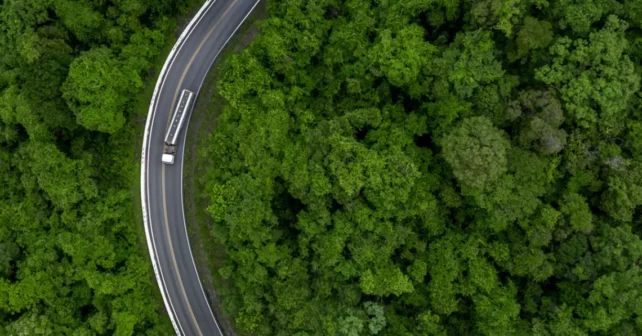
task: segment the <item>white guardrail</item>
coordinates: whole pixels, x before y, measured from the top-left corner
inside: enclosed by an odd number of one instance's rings
[[[163,300],[172,324],[178,336],[185,335],[176,318],[173,306],[167,295],[162,275],[157,264],[156,252],[149,221],[147,200],[148,196],[147,189],[147,147],[149,140],[149,133],[154,117],[154,113],[157,102],[157,96],[163,85],[169,68],[174,61],[176,53],[179,51],[187,37],[190,35],[194,27],[211,7],[215,0],[206,0],[205,2],[180,35],[169,54],[159,74],[153,93],[146,121],[142,148],[141,153],[141,199],[144,224],[147,244],[151,259],[156,280],[160,289]]]

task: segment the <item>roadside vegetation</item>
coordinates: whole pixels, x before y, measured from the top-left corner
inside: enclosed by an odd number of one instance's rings
[[[96,1],[42,0],[5,0],[0,3],[0,335],[167,335],[173,332],[157,292],[140,219],[137,194],[140,141],[131,141],[139,135],[145,115],[136,117],[142,107],[146,111],[151,95],[143,86],[154,86],[151,69],[160,70],[158,61],[174,38],[178,16],[201,1],[191,0],[165,0],[153,1],[131,0]]]
[[[246,50],[227,59],[217,88],[227,102],[201,155],[208,159],[207,186],[212,237],[226,249],[220,274],[234,285],[222,301],[240,329],[258,335],[642,335],[642,211],[642,91],[642,0],[559,1],[533,0],[421,0],[399,1],[333,0],[272,0],[268,2],[269,17],[260,24],[261,32]]]

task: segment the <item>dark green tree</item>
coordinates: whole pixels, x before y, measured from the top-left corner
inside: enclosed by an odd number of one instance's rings
[[[467,118],[456,128],[442,140],[443,152],[444,159],[452,166],[453,173],[462,184],[476,188],[482,188],[499,178],[506,170],[507,161],[505,152],[510,148],[510,144],[504,137],[502,131],[494,127],[488,118],[482,117]]]

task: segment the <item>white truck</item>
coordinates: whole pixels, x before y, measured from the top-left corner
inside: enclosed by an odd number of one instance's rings
[[[192,108],[195,98],[195,94],[189,90],[183,89],[181,92],[179,99],[164,140],[164,148],[162,158],[162,162],[166,164],[173,164],[176,151],[178,136],[183,125]]]

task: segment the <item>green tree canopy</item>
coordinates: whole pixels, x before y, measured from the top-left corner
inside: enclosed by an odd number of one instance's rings
[[[143,85],[137,73],[126,68],[114,57],[109,49],[101,47],[89,51],[76,58],[70,67],[67,79],[63,85],[63,95],[70,109],[74,112],[78,123],[91,130],[113,133],[122,127],[125,122],[123,111],[130,95]]]
[[[153,278],[146,251],[140,244],[142,240],[140,224],[133,215],[135,198],[130,189],[139,182],[133,178],[135,156],[132,139],[136,138],[133,101],[165,44],[169,42],[168,34],[175,30],[177,10],[195,2],[169,0],[150,3],[138,0],[93,1],[49,0],[8,0],[0,2],[0,334],[9,336],[28,335],[163,335],[173,332],[170,322],[161,316],[162,307],[154,296]]]
[[[465,120],[442,140],[443,152],[443,157],[451,166],[454,174],[461,183],[473,187],[482,188],[500,177],[506,170],[507,161],[505,152],[510,148],[510,144],[503,136],[502,131],[494,127],[489,119],[482,117],[472,117]]]
[[[261,335],[642,335],[639,276],[641,218],[642,100],[640,85],[642,50],[639,0],[391,1],[276,1],[268,3],[269,17],[261,23],[261,32],[247,49],[226,59],[217,91],[226,102],[206,147],[199,150],[209,163],[204,179],[212,222],[211,235],[225,247],[224,266],[218,272],[231,281],[224,303],[241,330]]]

